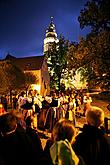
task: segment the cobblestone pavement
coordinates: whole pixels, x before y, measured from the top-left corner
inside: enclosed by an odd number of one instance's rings
[[[97,106],[103,109],[105,114],[105,116],[110,118],[110,112],[107,108],[107,105],[110,103],[105,101],[99,100],[97,100],[93,98],[92,106],[93,104],[93,106]],[[51,133],[47,133],[46,131],[40,131],[43,136],[42,135],[41,140],[43,148],[45,147],[46,142],[49,137],[51,137]],[[76,126],[80,127],[84,126],[83,125],[86,121],[85,122],[85,117],[81,116],[83,117],[80,117],[76,119],[76,124],[77,122]]]

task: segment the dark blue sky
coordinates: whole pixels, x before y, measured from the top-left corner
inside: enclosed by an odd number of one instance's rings
[[[61,33],[65,38],[70,40],[71,41],[77,41],[79,40],[79,36],[85,36],[86,32],[86,30],[81,30],[80,27],[79,23],[77,19],[80,14],[80,10],[84,8],[84,4],[88,1],[86,0],[0,0],[0,57],[1,59],[5,57],[7,53],[13,54],[16,57],[24,57],[29,56],[42,55],[43,53],[43,41],[45,37],[45,32],[50,22],[50,17],[53,16],[54,18],[54,22],[56,26],[56,31],[58,35],[58,37]]]

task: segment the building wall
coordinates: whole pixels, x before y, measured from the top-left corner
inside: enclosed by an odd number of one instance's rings
[[[36,89],[39,93],[40,95],[45,96],[50,94],[50,79],[48,71],[47,62],[46,64],[46,60],[45,58],[42,66],[40,70],[36,70],[26,71],[24,72],[29,72],[36,76],[36,79],[38,79],[38,82],[36,84],[32,84],[31,87],[32,89]]]
[[[50,93],[50,78],[48,70],[46,58],[45,57],[41,70],[41,85],[42,83],[41,87],[42,85],[41,92],[43,96],[51,94]]]
[[[38,80],[36,84],[32,84],[30,88],[35,89],[40,93],[41,93],[41,70],[32,70],[28,71],[24,71],[24,72],[28,72],[33,74],[36,78]]]

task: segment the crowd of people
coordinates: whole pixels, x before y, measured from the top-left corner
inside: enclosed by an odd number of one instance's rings
[[[0,165],[12,165],[16,164],[16,165],[20,164],[22,165],[27,164],[35,165],[39,164],[52,165],[95,165],[99,164],[101,165],[105,164],[108,165],[110,161],[110,137],[106,133],[104,126],[104,114],[103,110],[97,107],[91,106],[89,110],[85,112],[86,122],[83,127],[80,131],[74,126],[73,122],[67,119],[63,118],[58,120],[53,127],[51,137],[47,140],[46,144],[43,149],[40,137],[36,129],[33,128],[33,120],[32,116],[28,116],[25,121],[25,128],[22,121],[23,117],[23,114],[18,112],[6,112],[0,116]]]
[[[27,164],[35,165],[39,164],[52,165],[91,165],[104,164],[108,165],[110,161],[110,138],[106,132],[104,124],[104,118],[105,120],[104,112],[100,107],[91,106],[92,99],[88,93],[81,94],[81,92],[66,94],[62,93],[58,94],[54,92],[51,96],[41,97],[36,90],[34,91],[29,91],[27,97],[23,91],[19,96],[16,101],[16,110],[10,111],[4,111],[0,116],[0,148],[1,146],[0,155],[0,165],[16,165],[20,164],[22,165]],[[38,131],[39,128],[43,129],[47,129],[51,131],[51,137],[47,139],[46,145],[42,146],[41,140]],[[81,111],[83,107],[83,113],[82,115],[86,118],[86,122],[81,129],[76,127],[76,118],[77,112]]]
[[[22,112],[24,116],[25,120],[28,116],[34,116],[35,120],[36,118],[36,123],[34,126],[34,127],[42,129],[52,130],[53,126],[56,122],[57,121],[62,118],[65,118],[70,120],[73,121],[74,125],[76,125],[76,116],[82,113],[83,117],[84,116],[87,109],[89,109],[90,105],[91,105],[92,99],[89,95],[89,93],[84,93],[81,91],[77,91],[65,93],[61,92],[60,93],[54,92],[49,96],[42,97],[38,92],[37,90],[31,90],[26,94],[23,90],[18,96],[14,95],[12,98],[12,109],[15,111]],[[8,101],[6,97],[7,96],[2,96],[1,99],[2,108],[1,112],[2,114],[3,108],[7,113],[8,109]]]
[[[32,91],[29,91],[28,96],[25,96],[25,93],[23,92],[22,91],[18,99],[18,111],[22,111],[23,115],[24,113],[25,118],[30,115],[34,114],[34,116],[36,116],[37,123],[36,127],[38,127],[44,129],[52,130],[53,126],[56,122],[57,121],[62,118],[65,118],[70,120],[73,121],[74,125],[76,124],[76,117],[78,113],[83,112],[82,116],[83,115],[84,116],[87,109],[89,109],[90,105],[91,105],[92,99],[89,95],[88,93],[77,92],[75,91],[71,93],[58,93],[54,92],[49,96],[42,97],[36,90]]]

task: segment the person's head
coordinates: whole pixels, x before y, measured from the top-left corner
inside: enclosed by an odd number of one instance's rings
[[[86,93],[86,97],[89,97],[91,95],[88,93]]]
[[[75,128],[72,122],[66,119],[60,119],[55,125],[52,132],[52,137],[54,141],[58,141],[67,139],[70,143],[72,143],[74,139],[75,135]]]
[[[16,118],[12,113],[6,113],[1,116],[0,117],[0,130],[1,134],[6,135],[10,134],[10,133],[15,131],[17,127],[17,123]]]
[[[53,98],[56,98],[57,94],[56,96],[56,92],[55,91],[52,95]]]
[[[23,97],[24,97],[25,93],[23,90],[20,95]]]
[[[35,89],[34,88],[33,95],[38,95],[38,91]]]
[[[95,106],[91,106],[89,111],[88,109],[86,112],[86,119],[88,124],[92,126],[98,127],[102,125],[104,122],[104,111],[100,108]]]
[[[32,90],[29,90],[28,95],[28,96],[32,96]]]

